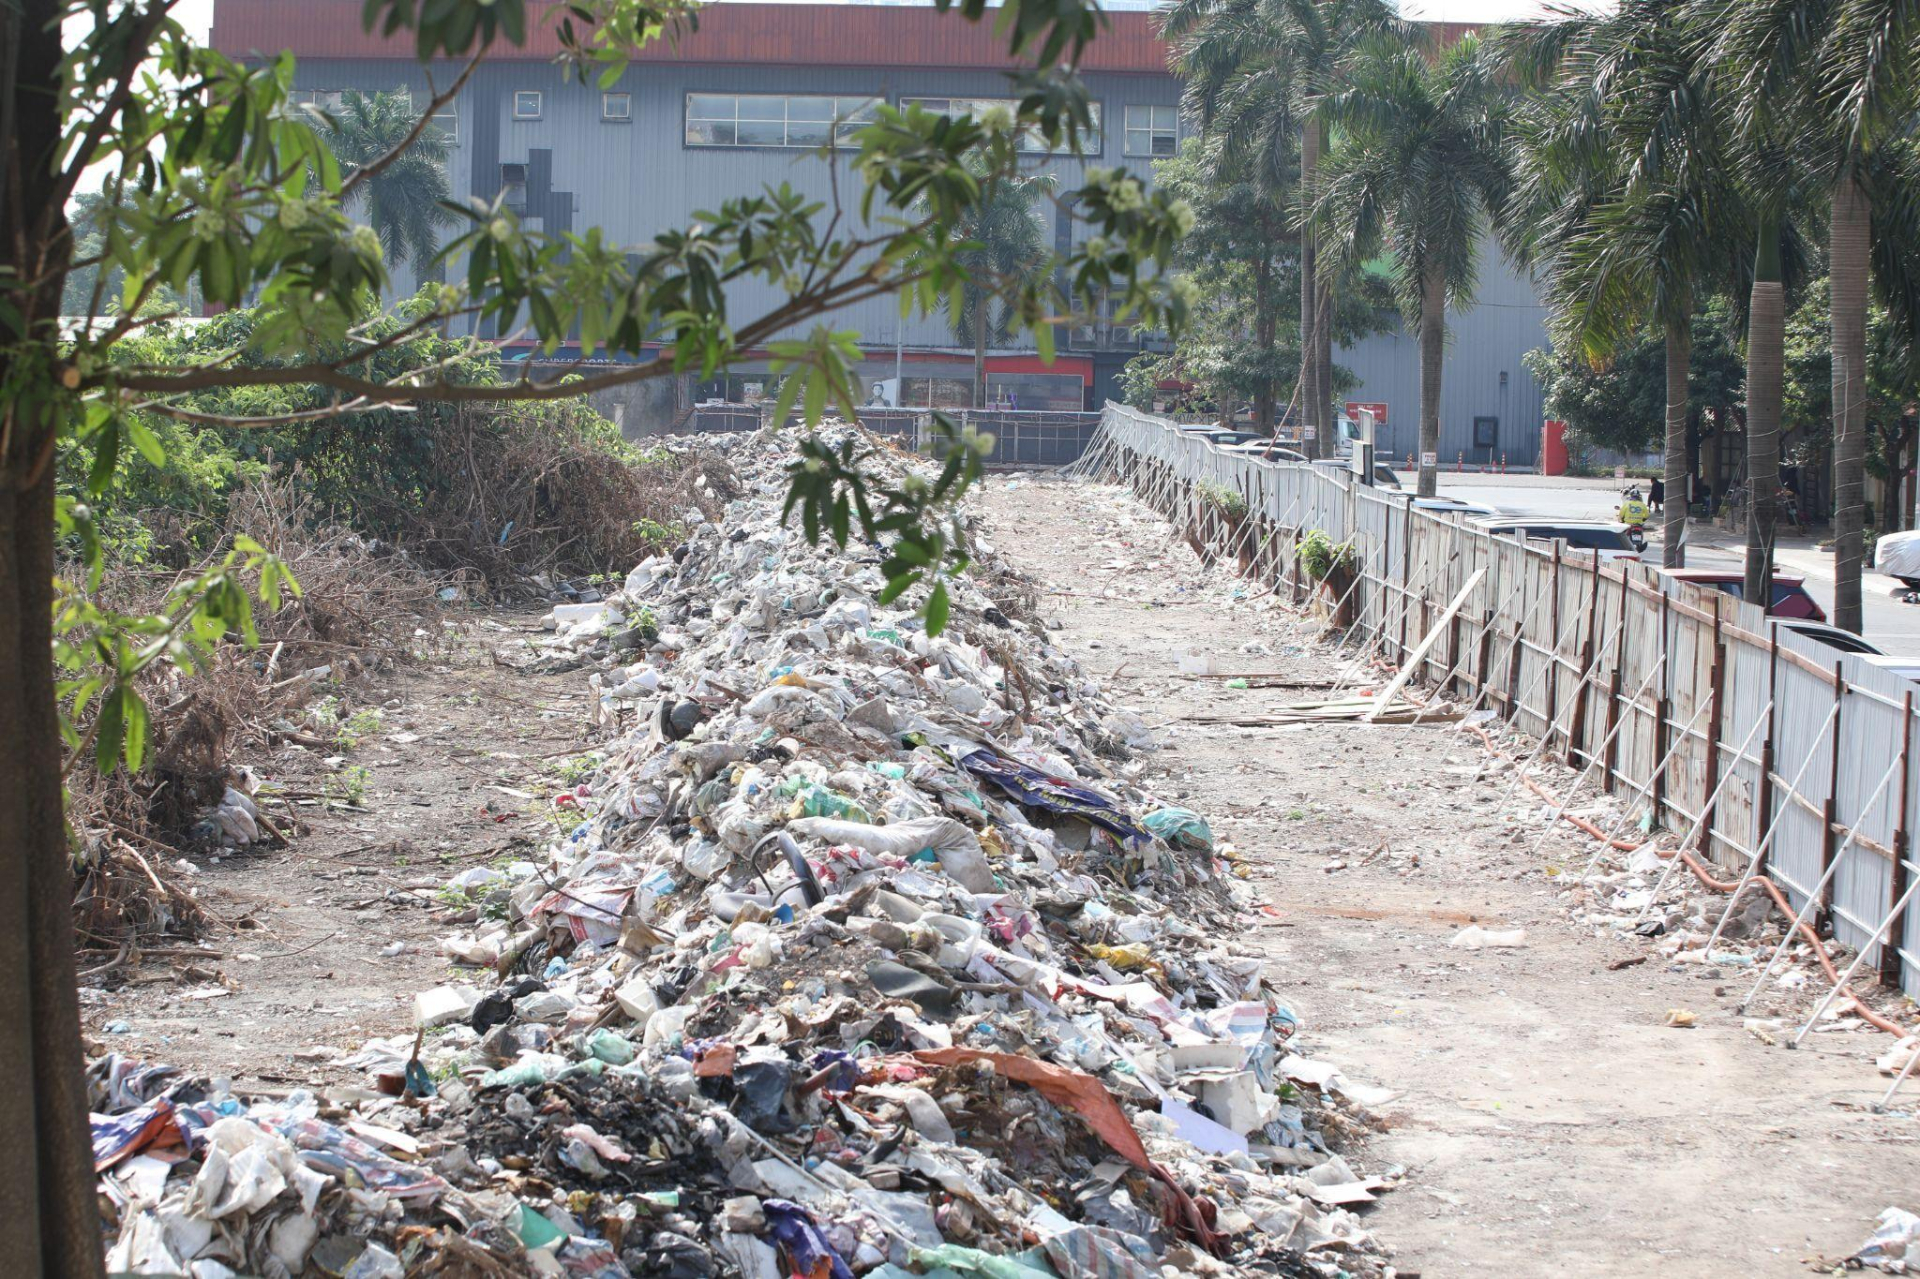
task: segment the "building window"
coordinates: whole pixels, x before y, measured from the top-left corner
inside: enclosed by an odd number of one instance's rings
[[[606,122],[630,122],[632,117],[631,94],[626,92],[610,92],[602,94],[602,119]]]
[[[916,107],[937,114],[952,116],[971,115],[977,119],[990,109],[998,107],[1017,114],[1019,100],[999,98],[956,98],[902,97],[902,107]],[[1103,150],[1102,113],[1100,104],[1092,102],[1089,106],[1091,130],[1079,138],[1080,154],[1097,157]],[[1072,151],[1065,143],[1059,148],[1051,147],[1037,128],[1030,128],[1022,134],[1018,150],[1031,153],[1050,153],[1056,150]]]
[[[536,120],[541,118],[543,94],[539,91],[516,91],[514,95],[513,118],[517,120]]]
[[[856,131],[873,120],[878,99],[871,97],[844,97],[689,93],[686,99],[685,145],[703,147],[780,147],[811,148],[850,140]]]
[[[291,93],[290,100],[295,105],[309,107],[319,112],[336,117],[339,115],[347,90],[296,90]]]
[[[432,115],[430,127],[437,129],[444,139],[450,142],[457,140],[458,130],[457,101],[450,99]]]
[[[1178,151],[1179,129],[1178,108],[1171,106],[1126,105],[1125,110],[1125,155],[1130,156],[1172,156]]]

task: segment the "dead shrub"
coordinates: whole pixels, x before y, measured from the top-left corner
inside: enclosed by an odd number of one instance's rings
[[[712,520],[737,492],[731,470],[716,453],[663,446],[639,450],[610,436],[611,427],[584,405],[565,404],[534,418],[505,408],[467,407],[414,427],[429,436],[432,454],[445,463],[432,485],[401,500],[386,494],[368,494],[356,525],[385,529],[428,570],[472,573],[495,595],[520,591],[533,576],[572,577],[624,571],[675,533],[690,506]]]

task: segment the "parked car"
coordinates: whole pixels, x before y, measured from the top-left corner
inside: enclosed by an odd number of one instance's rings
[[[1269,437],[1256,437],[1247,441],[1223,446],[1223,450],[1269,460],[1300,464],[1307,463],[1309,459],[1294,449],[1281,445],[1273,444]]]
[[[1827,621],[1825,612],[1806,590],[1803,577],[1775,572],[1773,576],[1769,613],[1784,618],[1799,618],[1819,622]],[[1744,598],[1744,572],[1738,568],[1683,568],[1679,569],[1662,569],[1663,573],[1675,580],[1689,582],[1739,598]]]
[[[1875,544],[1873,565],[1876,571],[1899,580],[1912,591],[1920,591],[1920,530],[1888,533],[1878,538]]]
[[[1885,654],[1878,646],[1858,635],[1826,624],[1802,619],[1779,621],[1779,627],[1819,642],[1844,653],[1859,656],[1865,664],[1909,680],[1920,682],[1920,657]]]
[[[1863,662],[1906,679],[1920,682],[1920,658],[1882,654],[1868,654],[1861,657]]]
[[[1617,560],[1639,560],[1639,554],[1629,538],[1627,527],[1622,524],[1602,521],[1558,520],[1548,518],[1502,516],[1477,521],[1478,526],[1498,536],[1511,536],[1518,531],[1531,540],[1563,540],[1573,550],[1593,553],[1602,562]]]
[[[1496,508],[1487,505],[1450,497],[1441,496],[1432,498],[1415,498],[1412,503],[1413,508],[1443,514],[1459,514],[1475,520],[1496,519],[1502,517],[1502,513]]]
[[[1780,621],[1780,628],[1817,641],[1844,653],[1874,656],[1884,655],[1882,650],[1860,636],[1825,623],[1802,619]]]
[[[1399,490],[1401,486],[1399,478],[1390,468],[1376,463],[1373,469],[1373,483],[1377,487]],[[1323,458],[1313,460],[1313,465],[1331,470],[1352,472],[1351,460],[1344,458]]]

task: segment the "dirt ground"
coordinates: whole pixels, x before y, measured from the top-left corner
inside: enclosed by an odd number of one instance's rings
[[[1856,1248],[1882,1206],[1916,1207],[1916,1113],[1871,1114],[1885,1083],[1870,1064],[1880,1036],[1824,1033],[1793,1054],[1761,1044],[1730,1008],[1745,986],[1738,973],[1666,965],[1638,939],[1596,938],[1570,920],[1546,862],[1585,854],[1571,838],[1530,859],[1534,826],[1516,827],[1499,802],[1500,781],[1480,781],[1481,745],[1448,725],[1242,729],[1195,724],[1191,717],[1257,711],[1302,695],[1285,687],[1234,688],[1177,674],[1177,653],[1191,646],[1216,654],[1223,670],[1322,681],[1333,667],[1310,626],[1222,570],[1206,570],[1157,520],[1118,491],[1021,476],[987,481],[981,534],[1049,588],[1042,605],[1063,643],[1158,729],[1166,744],[1145,766],[1166,797],[1201,811],[1244,855],[1270,909],[1249,930],[1295,998],[1308,1051],[1397,1093],[1366,1159],[1407,1171],[1368,1223],[1396,1251],[1403,1275],[1795,1275]],[[262,1091],[365,1082],[338,1059],[368,1038],[408,1028],[413,994],[457,975],[438,955],[437,889],[460,868],[518,857],[554,832],[551,797],[593,738],[584,672],[530,675],[493,661],[537,632],[536,613],[470,616],[442,661],[373,679],[351,702],[382,714],[331,773],[315,749],[252,761],[308,829],[292,846],[203,863],[192,880],[219,923],[206,955],[155,956],[119,991],[82,990],[87,1030],[96,1046],[240,1080]],[[1520,949],[1463,951],[1447,944],[1466,922],[1526,929]],[[358,803],[344,804],[342,771],[366,768]],[[1671,1008],[1697,1012],[1697,1029],[1665,1026]]]
[[[1572,922],[1546,867],[1589,851],[1571,832],[1531,858],[1537,823],[1517,827],[1499,801],[1505,778],[1475,779],[1486,757],[1478,740],[1450,726],[1341,723],[1250,729],[1193,724],[1190,717],[1255,712],[1312,694],[1282,687],[1235,689],[1178,674],[1177,655],[1190,647],[1216,654],[1221,671],[1324,681],[1333,667],[1310,627],[1222,570],[1210,572],[1147,511],[1114,490],[1024,476],[987,482],[985,536],[1051,589],[1045,607],[1062,643],[1168,738],[1147,774],[1244,852],[1273,915],[1253,924],[1253,936],[1296,995],[1311,1053],[1337,1061],[1351,1077],[1397,1090],[1370,1158],[1409,1173],[1368,1220],[1406,1271],[1428,1276],[1805,1275],[1810,1261],[1850,1254],[1885,1205],[1920,1208],[1920,1126],[1911,1097],[1903,1114],[1871,1114],[1887,1083],[1871,1063],[1892,1041],[1875,1033],[1812,1034],[1799,1052],[1766,1047],[1732,1010],[1751,976],[1666,962],[1640,939],[1599,938]],[[1521,948],[1466,951],[1447,945],[1467,922],[1526,930]],[[1698,1014],[1693,1030],[1664,1024],[1675,1007]]]
[[[437,894],[460,869],[528,856],[555,833],[551,796],[563,787],[567,764],[591,747],[584,673],[533,674],[495,663],[494,652],[513,653],[539,632],[539,611],[473,613],[458,620],[446,651],[431,662],[373,676],[341,690],[342,714],[357,741],[326,751],[287,745],[269,758],[242,759],[262,777],[262,806],[283,829],[296,821],[305,829],[286,850],[261,846],[217,860],[198,855],[189,882],[216,921],[205,954],[152,954],[122,989],[81,991],[86,1030],[96,1047],[234,1079],[262,1090],[364,1081],[364,1074],[336,1063],[371,1037],[396,1034],[411,1027],[413,994],[451,979],[471,981],[472,970],[454,971],[440,954],[437,940],[453,930]],[[323,760],[336,751],[342,763],[329,770]]]

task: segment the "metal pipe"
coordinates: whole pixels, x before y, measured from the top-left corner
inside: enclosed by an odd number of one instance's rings
[[[1920,1042],[1916,1042],[1913,1050],[1881,1100],[1873,1109],[1877,1112],[1884,1111],[1891,1103],[1893,1098],[1898,1090],[1920,1062]]]
[[[1618,719],[1601,742],[1598,751],[1589,753],[1588,763],[1555,808],[1539,839],[1529,852],[1529,859],[1537,857],[1548,836],[1566,812],[1573,796],[1584,783],[1626,722],[1624,716]],[[1662,670],[1667,660],[1667,654],[1662,652],[1629,700],[1636,702],[1654,676]]]
[[[1627,782],[1629,786],[1642,798],[1647,798],[1657,778],[1664,772],[1679,749],[1688,739],[1699,720],[1711,707],[1711,702],[1698,707],[1692,717],[1672,742],[1644,783]],[[1630,805],[1623,809],[1603,836],[1582,875],[1582,879],[1590,876],[1599,858],[1620,834],[1626,817],[1633,811]]]
[[[1881,935],[1902,911],[1920,889],[1920,878],[1916,878],[1873,932],[1865,943],[1859,947],[1855,957],[1793,1040],[1791,1046],[1797,1047],[1863,962],[1868,951],[1881,940]],[[1837,866],[1840,860],[1836,858],[1832,865]]]
[[[1743,1013],[1755,997],[1798,932],[1812,913],[1822,896],[1828,883],[1842,863],[1834,858],[1828,865],[1801,908],[1796,912],[1780,942],[1775,948],[1746,997],[1737,1007]]]
[[[1686,835],[1681,841],[1675,855],[1668,864],[1655,884],[1652,894],[1636,922],[1645,921],[1676,868],[1685,862],[1684,852],[1700,832],[1727,782],[1736,774],[1730,769],[1723,773],[1701,806]],[[1760,729],[1765,726],[1767,716],[1771,709],[1770,701],[1755,722],[1736,753],[1743,753]]]
[[[1784,801],[1781,808],[1769,818],[1766,828],[1730,898],[1727,906],[1709,939],[1706,949],[1710,958],[1713,949],[1740,898],[1753,879],[1787,807]],[[1798,786],[1838,713],[1840,703],[1836,701],[1829,711],[1787,789],[1789,795],[1797,793]],[[1854,835],[1850,829],[1848,837],[1849,843]]]
[[[1515,774],[1498,802],[1504,804],[1525,777],[1527,771],[1545,751],[1559,728],[1557,717],[1548,721],[1542,735],[1533,752]],[[1570,713],[1584,695],[1586,686],[1623,633],[1616,630],[1602,649],[1586,667],[1566,703],[1566,710]],[[1536,678],[1559,661],[1558,646],[1560,636],[1556,635],[1548,655],[1548,660]],[[1576,629],[1584,620],[1584,616],[1575,620]]]

